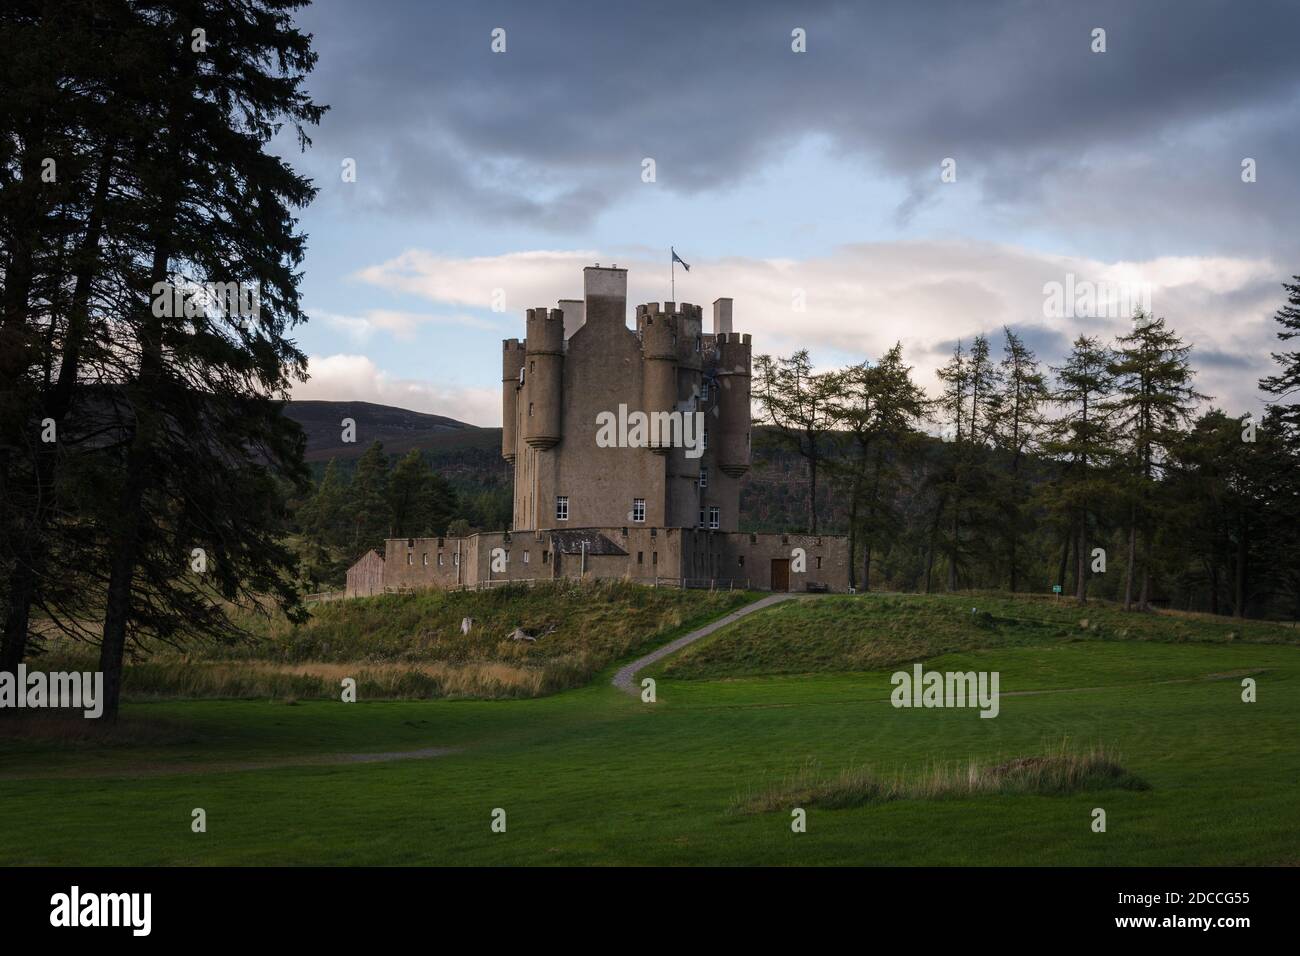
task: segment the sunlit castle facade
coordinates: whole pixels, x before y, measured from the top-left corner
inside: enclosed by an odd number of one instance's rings
[[[659,585],[753,588],[767,590],[847,590],[849,557],[844,536],[741,533],[739,511],[740,489],[751,463],[752,436],[750,407],[751,337],[733,330],[732,299],[719,297],[712,305],[711,329],[705,332],[702,307],[686,303],[649,303],[636,306],[634,328],[627,325],[627,269],[595,265],[583,269],[583,297],[527,310],[524,339],[506,339],[502,346],[502,456],[513,466],[513,518],[511,531],[482,532],[462,538],[388,539],[384,554],[367,553],[348,574],[348,596],[427,587],[480,587],[509,581],[557,578],[623,578]]]

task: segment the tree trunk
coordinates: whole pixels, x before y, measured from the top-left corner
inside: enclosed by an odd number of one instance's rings
[[[1018,592],[1017,545],[1017,532],[1013,529],[1010,542],[1009,561],[1010,566],[1009,575],[1009,588],[1012,594]]]
[[[928,594],[932,593],[933,568],[937,544],[937,535],[947,497],[941,497],[937,506],[934,519],[931,525],[929,540],[927,550],[927,556],[924,593]]]
[[[1235,596],[1234,601],[1234,616],[1243,619],[1246,615],[1246,589],[1248,556],[1249,552],[1247,535],[1244,527],[1239,534],[1238,543],[1234,587]]]
[[[810,530],[814,536],[818,532],[817,521],[817,460],[816,455],[809,456],[810,480],[809,510]]]
[[[957,571],[959,542],[959,520],[955,507],[952,522],[952,541],[949,551],[948,584],[947,588],[949,592],[957,591],[958,577]]]
[[[1145,611],[1150,609],[1151,557],[1152,549],[1151,532],[1149,528],[1143,531],[1143,565],[1139,608]]]
[[[1073,529],[1071,528],[1065,532],[1063,539],[1061,556],[1056,583],[1064,590],[1064,585],[1067,578],[1068,562],[1073,539]]]
[[[1131,508],[1130,519],[1127,563],[1124,599],[1124,611],[1132,610],[1132,598],[1136,561],[1136,517],[1135,510]]]
[[[1216,615],[1220,613],[1219,606],[1219,578],[1217,561],[1212,557],[1207,564],[1207,573],[1210,589],[1210,599],[1209,603],[1210,613]]]
[[[0,648],[0,670],[12,674],[16,673],[18,665],[22,662],[27,644],[30,610],[35,588],[35,574],[30,560],[25,558],[16,563],[11,576],[8,592],[8,607],[5,614],[3,644]]]
[[[152,459],[152,445],[155,439],[154,413],[147,410],[147,399],[131,401],[136,413],[135,433],[128,451],[125,482],[118,506],[119,521],[110,560],[110,568],[101,646],[100,668],[104,676],[104,716],[110,720],[116,720],[119,706],[127,629],[132,613],[133,582],[138,559],[146,492]],[[147,395],[151,385],[161,373],[161,330],[158,322],[146,322],[141,344],[142,359],[140,375],[143,395]],[[165,278],[166,258],[162,252],[155,259],[154,277],[162,272]],[[157,268],[161,257],[162,269]]]
[[[1081,517],[1077,540],[1077,551],[1076,600],[1081,604],[1086,604],[1087,598],[1087,576],[1090,571],[1085,560],[1088,554],[1087,545],[1087,515],[1085,514]]]
[[[109,560],[109,576],[101,645],[100,668],[104,676],[104,716],[114,721],[118,714],[127,631],[132,615],[133,584],[144,520],[143,509],[154,462],[153,446],[158,428],[158,417],[150,398],[156,391],[163,372],[162,322],[153,315],[147,296],[142,296],[144,303],[141,315],[140,348],[140,365],[135,386],[127,385],[127,392],[135,415],[134,432],[127,454],[125,479],[118,506],[119,519]],[[155,244],[147,290],[167,280],[171,246],[170,224],[160,220],[152,224]],[[168,128],[172,133],[173,170],[180,163],[179,105],[173,104],[168,117]],[[162,215],[170,215],[175,205],[170,196],[164,196],[158,207]]]
[[[848,532],[849,569],[849,588],[856,588],[856,566],[858,519],[858,503],[861,480],[860,475],[855,474],[851,493]]]

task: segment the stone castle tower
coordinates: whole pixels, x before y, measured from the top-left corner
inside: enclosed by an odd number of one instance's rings
[[[526,338],[503,341],[503,457],[514,466],[514,531],[632,526],[738,530],[740,481],[750,466],[751,336],[732,331],[732,300],[724,297],[713,302],[712,332],[704,332],[701,306],[668,302],[636,306],[636,330],[627,327],[626,269],[585,267],[583,300],[561,300],[556,308],[527,309]],[[599,414],[619,414],[621,405],[626,411],[704,413],[704,453],[695,458],[683,447],[599,447],[597,440]]]
[[[384,553],[368,552],[348,570],[347,596],[431,588],[482,588],[518,581],[607,579],[634,581],[653,586],[847,591],[849,552],[846,536],[739,532],[740,483],[750,466],[751,336],[732,331],[732,299],[714,301],[711,332],[704,332],[700,306],[667,302],[636,306],[634,329],[627,326],[626,269],[586,267],[583,300],[561,300],[556,308],[527,309],[526,338],[503,341],[503,455],[515,468],[512,530],[479,531],[463,536],[387,539]],[[620,426],[621,441],[609,442],[612,417],[629,424],[635,414],[702,424],[703,449],[694,430],[656,443],[653,431],[636,440]]]

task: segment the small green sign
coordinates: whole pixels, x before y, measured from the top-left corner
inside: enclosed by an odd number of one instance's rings
[[[1059,584],[1053,586],[1053,592],[1058,594],[1062,593],[1063,587]]]

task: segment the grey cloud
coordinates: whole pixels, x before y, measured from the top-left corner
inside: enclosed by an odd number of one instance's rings
[[[1241,244],[1257,241],[1261,225],[1281,235],[1295,233],[1287,218],[1300,196],[1290,167],[1300,136],[1293,123],[1300,64],[1294,53],[1300,8],[1285,2],[1034,3],[816,3],[797,10],[781,3],[728,4],[548,4],[351,3],[329,0],[303,15],[322,55],[311,92],[332,106],[313,151],[337,179],[335,157],[370,150],[387,156],[377,202],[388,211],[415,215],[469,209],[557,230],[580,224],[638,185],[641,157],[657,159],[660,188],[689,193],[727,187],[806,134],[822,134],[868,163],[911,184],[899,221],[926,215],[940,158],[952,155],[989,202],[1019,208],[1029,221],[1049,211],[1081,229],[1133,216],[1132,231],[1189,236],[1189,216],[1205,233]],[[1259,159],[1261,180],[1244,193],[1235,167],[1246,154]],[[792,26],[807,28],[809,53],[796,56],[788,49]],[[1087,47],[1093,26],[1108,29],[1108,53],[1092,54]],[[507,29],[508,53],[489,52],[489,32],[498,25]]]

